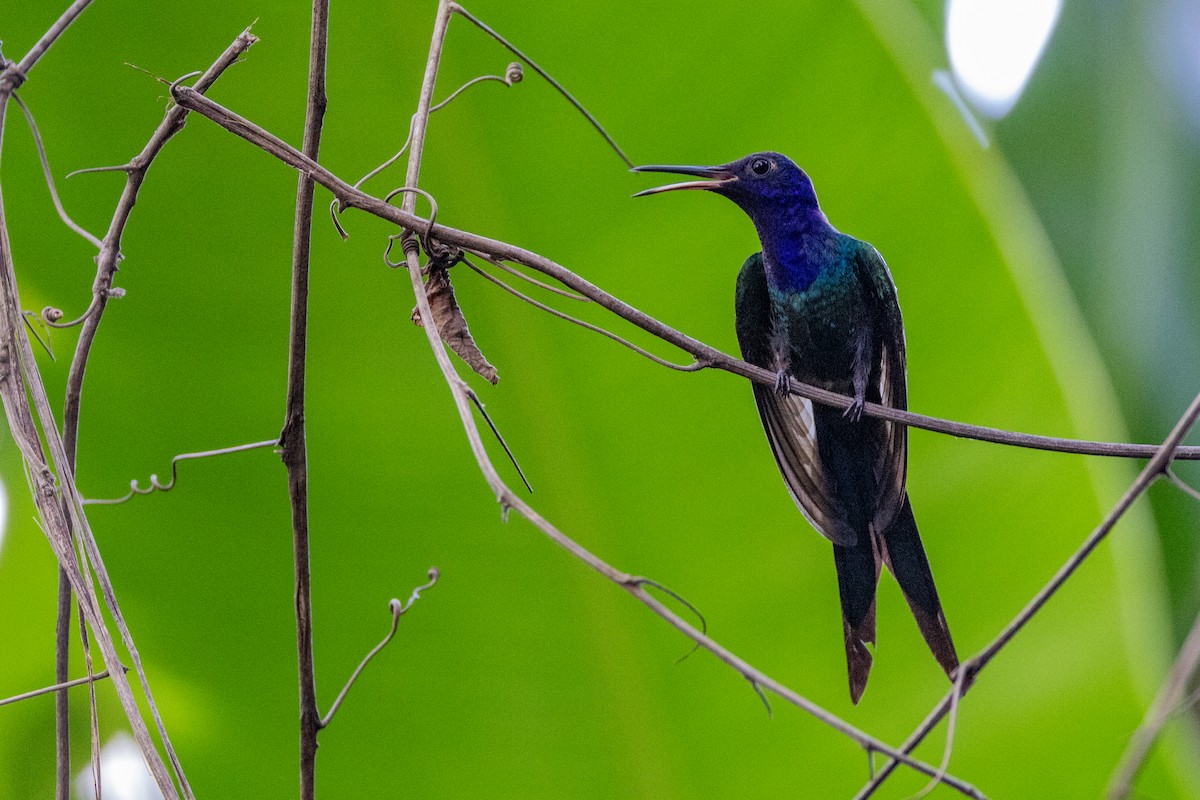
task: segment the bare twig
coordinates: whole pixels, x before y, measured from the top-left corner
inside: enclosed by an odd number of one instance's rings
[[[520,264],[552,278],[638,327],[692,355],[706,367],[726,371],[767,386],[775,385],[776,375],[735,358],[669,326],[617,298],[550,259],[517,246],[438,223],[437,239],[475,253],[487,253],[496,259]],[[356,208],[410,230],[424,230],[429,221],[356,189],[269,132],[215,102],[184,87],[177,87],[172,93],[179,104],[206,117],[297,170],[309,175],[334,194],[344,206]],[[1097,456],[1148,459],[1156,454],[1158,445],[1081,440],[1023,433],[964,423],[868,403],[863,407],[866,415],[956,437],[1044,451]],[[852,398],[792,380],[791,393],[822,404],[844,409],[852,405]],[[1175,456],[1176,460],[1200,460],[1200,446],[1179,446]]]
[[[307,471],[305,411],[307,319],[313,202],[315,185],[311,177],[301,174],[298,179],[293,246],[289,354],[285,421],[279,440],[282,459],[286,467],[291,502],[295,573],[295,607],[297,632],[299,697],[299,767],[301,800],[313,800],[315,796],[315,763],[321,719],[317,703],[313,649],[311,579],[307,501]],[[326,104],[326,71],[329,0],[313,0],[307,98],[303,146],[304,156],[315,161],[318,156]]]
[[[75,0],[21,60],[15,67],[22,76],[26,75],[53,44],[92,2],[92,0]],[[0,87],[0,94],[4,94],[5,90]]]
[[[6,698],[0,700],[0,706],[6,705],[54,692],[66,690],[76,686],[92,683],[110,677],[107,669],[99,673],[45,687]]]
[[[983,651],[959,667],[960,673],[964,673],[962,693],[966,692],[973,684],[978,674],[1040,610],[1083,563],[1108,534],[1124,514],[1155,480],[1166,473],[1180,443],[1200,416],[1200,395],[1197,395],[1150,461],[1145,466],[1110,512],[1044,587],[1029,602]],[[906,753],[912,752],[945,715],[954,701],[955,690],[951,690],[935,707],[904,744],[901,749]],[[860,791],[854,800],[864,800],[872,795],[895,769],[895,761],[886,764]]]
[[[525,294],[498,278],[483,270],[468,260],[464,259],[465,263],[475,272],[494,284],[527,303],[554,316],[607,337],[652,361],[669,369],[686,372],[695,371],[705,368],[698,361],[687,364],[678,364],[664,359],[601,327],[562,312]]]
[[[1106,794],[1108,800],[1123,800],[1130,795],[1135,781],[1163,727],[1178,712],[1188,706],[1182,700],[1190,682],[1200,666],[1200,615],[1198,615],[1167,677],[1147,711],[1143,720],[1129,741],[1109,783]]]
[[[68,214],[63,206],[55,185],[42,137],[32,113],[19,96],[14,93],[12,98],[24,114],[31,131],[43,170],[45,180],[54,206],[60,218],[69,228],[99,249],[101,245],[101,241],[73,220]]]
[[[90,680],[88,684],[89,710],[89,728],[91,752],[90,765],[93,779],[94,797],[100,800],[102,790],[100,740],[98,711],[97,706],[95,680]],[[86,622],[80,613],[79,625],[82,650],[84,655],[86,668],[89,679],[94,676],[94,665],[87,630]],[[81,563],[85,563],[85,558],[81,556]]]
[[[532,493],[533,489],[518,461],[495,423],[487,412],[483,403],[474,390],[468,388],[469,397],[484,420],[492,433],[508,457],[510,462],[527,490]]]
[[[1200,502],[1200,490],[1188,484],[1172,470],[1168,469],[1166,474],[1170,481],[1181,491]]]
[[[64,439],[73,462],[78,432],[82,388],[89,354],[109,299],[116,295],[112,285],[121,257],[121,243],[123,234],[149,168],[163,148],[184,126],[188,110],[174,105],[167,112],[142,151],[123,167],[126,174],[126,183],[105,236],[97,262],[97,270],[93,288],[93,307],[86,315],[69,372],[63,427]],[[204,93],[228,67],[235,63],[258,39],[246,28],[196,81],[193,91]]]
[[[498,42],[515,55],[547,81],[555,90],[572,104],[590,123],[628,167],[632,168],[634,164],[594,116],[561,84],[514,45],[494,30],[457,3],[451,3],[451,11],[463,17]]]
[[[126,502],[136,495],[149,495],[156,491],[167,492],[174,488],[178,475],[178,463],[182,461],[207,458],[252,450],[279,446],[278,438],[263,441],[214,450],[178,454],[171,459],[171,478],[166,484],[160,483],[156,474],[150,474],[150,485],[143,489],[136,479],[132,480],[130,492],[120,498],[112,499],[83,499],[83,505],[116,505]]]
[[[329,725],[350,690],[366,667],[381,650],[389,644],[397,631],[400,619],[420,597],[422,591],[432,588],[437,582],[441,575],[435,566],[428,571],[428,581],[413,589],[408,601],[403,603],[397,599],[393,599],[388,603],[392,616],[391,628],[382,641],[369,651],[354,671],[325,716],[321,719],[321,728]]]
[[[592,302],[589,298],[536,279],[499,260],[493,258],[485,253],[472,253],[487,261],[494,266],[526,282],[553,293],[578,302],[587,303]]]
[[[61,691],[55,695],[56,800],[70,800],[71,772],[70,745],[70,706],[67,692]],[[55,638],[56,646],[55,669],[55,680],[64,684],[69,667],[69,650],[72,601],[72,590],[67,572],[60,567],[58,572]]]

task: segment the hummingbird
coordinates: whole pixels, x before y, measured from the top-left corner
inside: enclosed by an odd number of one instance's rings
[[[866,401],[902,410],[907,408],[905,335],[895,285],[884,260],[873,246],[837,230],[822,212],[810,177],[788,157],[775,152],[759,152],[717,167],[646,165],[632,171],[681,174],[701,179],[639,191],[634,197],[686,189],[708,190],[734,201],[753,221],[762,249],[745,260],[737,278],[735,297],[736,334],[744,360],[778,375],[773,387],[752,383],[755,403],[774,458],[792,499],[813,527],[831,542],[839,589],[851,700],[857,705],[865,689],[874,658],[866,645],[875,643],[875,598],[882,563],[895,577],[926,642],[940,666],[951,678],[959,663],[906,489],[907,426],[863,415]],[[851,397],[853,402],[845,411],[812,402],[789,392],[792,379]]]

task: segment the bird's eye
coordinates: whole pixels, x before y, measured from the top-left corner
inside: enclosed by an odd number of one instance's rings
[[[760,176],[766,174],[770,169],[771,165],[768,160],[759,158],[753,161],[750,166],[753,173]]]

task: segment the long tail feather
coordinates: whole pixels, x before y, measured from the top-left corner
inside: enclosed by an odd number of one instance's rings
[[[880,566],[879,556],[872,544],[870,535],[861,535],[854,546],[833,546],[842,609],[844,636],[851,698],[853,703],[858,703],[865,689],[874,658],[866,645],[875,643],[875,598]]]
[[[883,558],[889,570],[894,575],[902,590],[924,638],[935,658],[949,677],[957,667],[959,662],[950,632],[942,610],[927,557],[922,544],[908,497],[905,495],[902,505],[894,520],[883,534]]]

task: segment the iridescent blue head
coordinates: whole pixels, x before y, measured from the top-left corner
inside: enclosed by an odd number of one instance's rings
[[[706,179],[668,185],[639,192],[634,197],[681,189],[701,189],[711,191],[729,198],[751,217],[760,232],[780,226],[803,225],[809,221],[824,220],[819,208],[815,192],[808,175],[786,156],[775,152],[758,152],[728,164],[712,167],[651,165],[633,168],[635,172],[660,172],[695,176]]]

